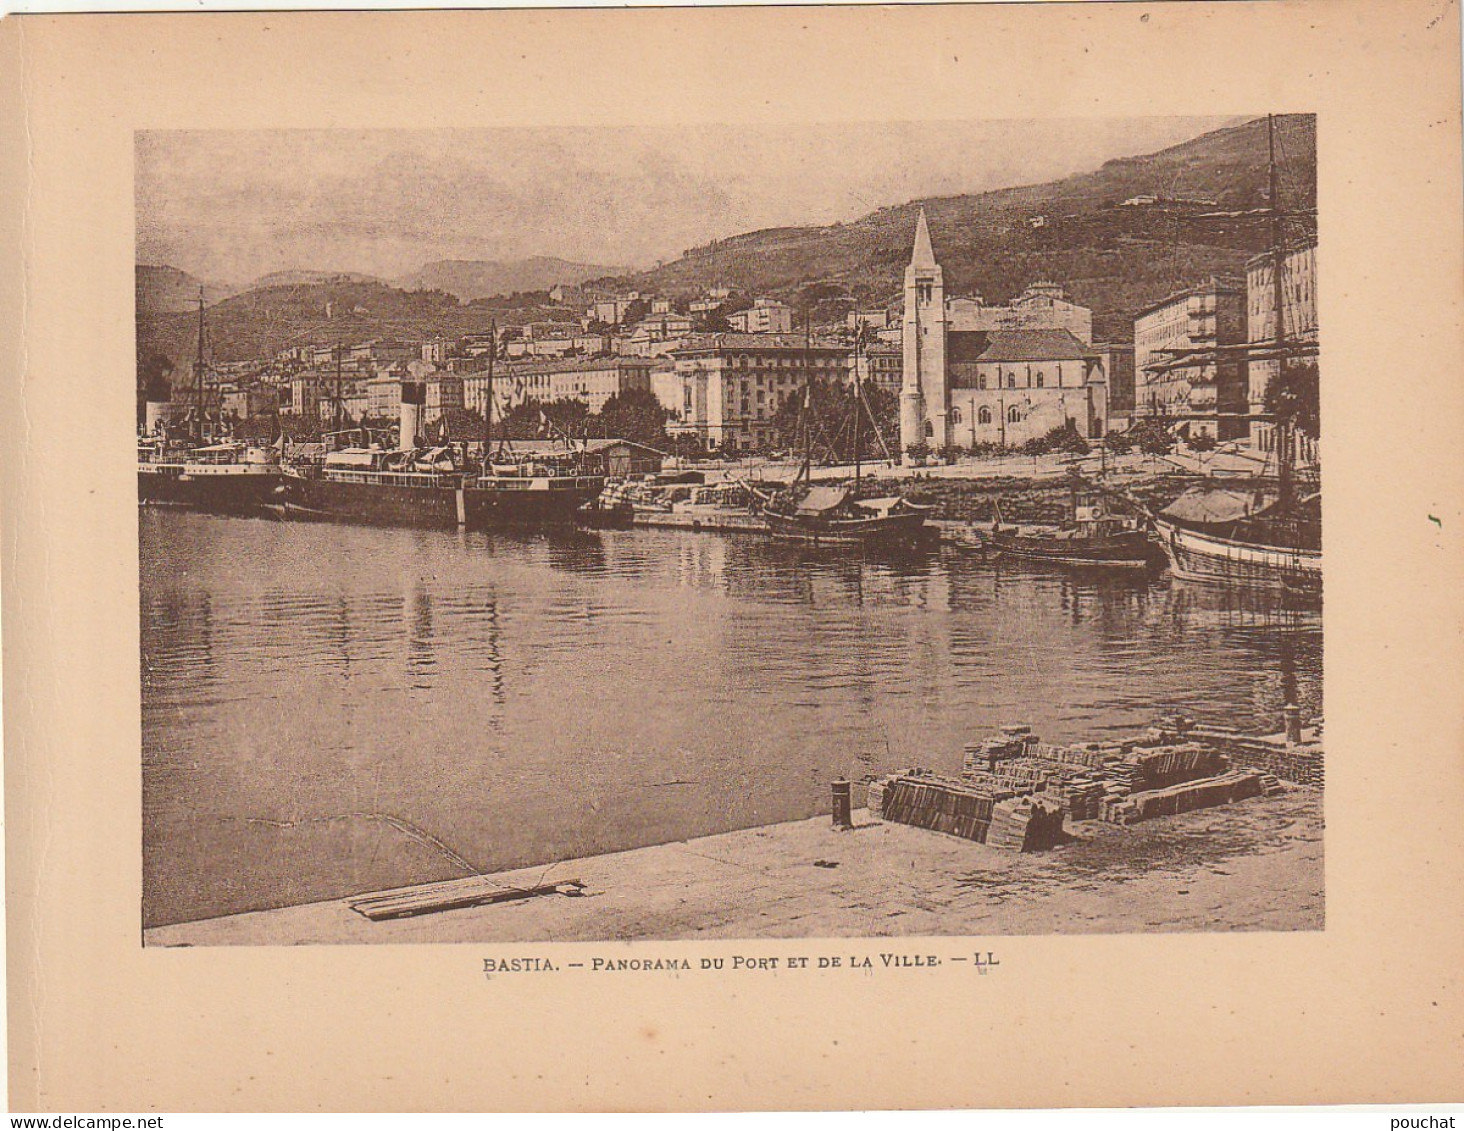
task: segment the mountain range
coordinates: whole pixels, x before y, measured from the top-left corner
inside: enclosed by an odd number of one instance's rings
[[[898,299],[919,209],[924,207],[949,295],[976,294],[1002,303],[1036,280],[1058,281],[1074,301],[1092,308],[1098,340],[1128,341],[1134,311],[1212,274],[1242,274],[1247,259],[1269,246],[1270,230],[1262,209],[1267,201],[1268,137],[1264,119],[1210,132],[1153,154],[1112,160],[1093,171],[1038,185],[915,201],[881,209],[847,223],[754,231],[699,247],[651,271],[615,273],[613,269],[542,257],[510,263],[441,260],[390,283],[364,276],[329,272],[289,272],[213,300],[205,283],[213,356],[225,361],[267,356],[286,345],[394,335],[450,337],[546,316],[543,306],[491,297],[590,280],[675,297],[687,297],[715,286],[790,299],[800,310],[831,294],[864,306]],[[177,363],[192,356],[195,325],[186,313],[197,297],[198,280],[170,268],[138,267],[139,346],[164,352]],[[1275,119],[1282,208],[1294,214],[1287,233],[1315,232],[1315,116],[1289,114]]]

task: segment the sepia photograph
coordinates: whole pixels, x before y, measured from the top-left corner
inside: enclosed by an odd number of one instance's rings
[[[437,129],[147,129],[134,133],[137,492],[141,694],[141,924],[147,946],[733,939],[1323,930],[1325,925],[1322,532],[1318,295],[1317,114],[1177,116],[734,125]]]
[[[1464,795],[1464,459],[1464,197],[1458,0],[1095,1],[19,16],[1,21],[0,197],[0,529],[10,1104],[28,1112],[367,1112],[1112,1111],[1451,1103],[1461,1092]]]

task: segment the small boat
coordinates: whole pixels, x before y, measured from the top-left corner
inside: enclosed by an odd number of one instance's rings
[[[759,512],[768,525],[769,533],[778,538],[815,544],[858,544],[913,545],[924,539],[928,508],[910,503],[899,496],[859,499],[847,485],[802,484],[796,483],[763,497]]]
[[[773,538],[815,544],[847,544],[910,548],[927,539],[926,517],[932,508],[915,504],[899,496],[862,498],[861,425],[866,413],[875,422],[863,393],[859,355],[865,339],[862,330],[855,341],[853,438],[854,474],[852,484],[813,484],[811,477],[812,455],[812,370],[807,365],[800,425],[803,453],[800,469],[791,484],[778,490],[752,486],[755,512],[767,523],[768,532]],[[806,342],[812,331],[806,327]]]
[[[987,544],[996,552],[1015,557],[1078,566],[1145,568],[1158,558],[1158,550],[1151,544],[1147,530],[1138,517],[1110,513],[1101,492],[1073,485],[1070,521],[1063,526],[1025,525],[1003,525],[998,502],[995,521],[986,537]]]

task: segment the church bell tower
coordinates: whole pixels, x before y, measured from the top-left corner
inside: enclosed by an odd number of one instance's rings
[[[903,338],[903,377],[900,401],[900,443],[907,462],[909,448],[922,442],[937,450],[949,442],[947,385],[946,380],[946,337],[947,325],[942,268],[935,261],[924,208],[919,216],[911,260],[905,275]]]

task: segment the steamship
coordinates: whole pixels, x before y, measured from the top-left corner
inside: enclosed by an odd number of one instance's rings
[[[386,525],[449,527],[463,524],[466,460],[455,446],[418,447],[418,432],[426,387],[423,382],[402,381],[399,447],[389,450],[368,442],[327,452],[315,458],[286,463],[276,494],[275,511],[285,517]]]
[[[139,504],[173,506],[221,514],[256,514],[273,499],[281,474],[277,452],[273,448],[248,444],[231,437],[218,412],[211,410],[206,345],[204,298],[199,290],[197,351],[193,369],[193,400],[176,419],[172,417],[171,391],[160,383],[148,388],[145,419],[137,444]]]

